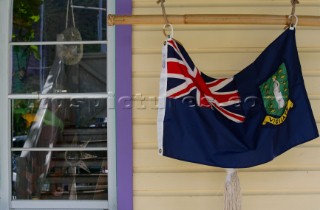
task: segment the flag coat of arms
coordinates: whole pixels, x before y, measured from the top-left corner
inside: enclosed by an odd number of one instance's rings
[[[287,29],[258,56],[256,60],[231,78],[222,78],[218,79],[210,77],[199,71],[182,45],[171,37],[167,39],[162,51],[162,70],[160,80],[160,87],[158,121],[158,146],[160,155],[191,162],[226,168],[241,168],[250,167],[270,161],[277,156],[298,145],[311,140],[319,136],[315,121],[307,95],[301,70],[295,38],[295,30]]]

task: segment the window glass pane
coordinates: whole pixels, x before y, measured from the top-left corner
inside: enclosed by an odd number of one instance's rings
[[[76,28],[80,35],[82,40],[106,40],[106,0],[34,0],[30,1],[22,0],[14,0],[13,19],[13,42],[40,41],[55,41],[57,36],[62,33],[68,28]],[[73,41],[72,36],[71,38],[67,41]]]
[[[107,147],[107,99],[59,99],[51,100],[47,99],[37,100],[12,100],[12,148],[44,148],[67,147],[89,148],[90,147]]]
[[[107,99],[56,99],[28,100],[24,99],[22,100],[12,100],[12,178],[13,182],[12,189],[12,193],[13,199],[37,199],[44,200],[48,199],[69,200],[107,200],[107,175],[108,171],[107,162]],[[42,151],[33,151],[38,148]]]
[[[45,94],[46,93],[79,93],[102,92],[106,92],[106,44],[91,45],[65,45],[27,46],[13,46],[12,53],[12,59],[13,63],[12,68],[12,93],[32,93],[36,92]]]
[[[68,93],[68,97],[75,93],[107,93],[106,26],[106,0],[13,0],[13,7],[11,56],[11,91],[11,150],[12,200],[108,200],[108,177],[107,126],[108,122],[107,111],[107,98],[87,98],[88,95],[74,94],[75,98],[65,99],[12,99],[19,97],[13,94],[35,94]],[[58,43],[44,43],[40,45],[32,43],[16,43],[20,42],[43,42],[52,41]],[[101,41],[99,42],[78,44],[82,41]],[[77,42],[71,44],[59,43],[68,41]]]
[[[12,196],[13,200],[18,200],[20,199],[27,200],[33,199],[40,200],[108,200],[107,188],[108,182],[107,155],[107,151],[33,151],[31,152],[25,152],[21,153],[17,152],[12,152]]]

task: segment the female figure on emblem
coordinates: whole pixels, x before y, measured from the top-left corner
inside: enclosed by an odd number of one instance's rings
[[[285,102],[283,98],[282,94],[280,90],[280,85],[278,81],[276,80],[276,76],[274,76],[272,77],[273,83],[274,95],[278,105],[278,109],[280,109],[284,107],[285,106]]]

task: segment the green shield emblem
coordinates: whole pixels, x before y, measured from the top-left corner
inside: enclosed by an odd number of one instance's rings
[[[277,71],[265,82],[259,86],[261,93],[265,109],[268,114],[277,117],[281,117],[285,111],[289,98],[289,93],[288,78],[286,66],[283,62],[279,67]]]

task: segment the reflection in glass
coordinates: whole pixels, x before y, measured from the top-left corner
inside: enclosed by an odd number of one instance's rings
[[[107,159],[107,99],[72,98],[68,99],[53,99],[48,98],[40,100],[26,99],[11,99],[11,120],[12,140],[11,144],[12,156],[12,199],[36,199],[45,200],[49,199],[66,200],[104,200],[108,198],[107,189],[108,172]],[[82,44],[77,41],[94,40],[105,40],[106,11],[99,9],[106,7],[106,0],[58,0],[35,0],[31,1],[19,0],[14,0],[13,8],[12,53],[12,81],[11,94],[30,94],[35,92],[42,94],[69,93],[94,93],[101,92],[106,93],[106,44]],[[50,41],[57,41],[57,45],[26,45],[14,42],[34,42]],[[66,44],[60,42],[76,41],[78,43]],[[88,9],[88,7],[98,8],[97,10]]]
[[[79,57],[80,49],[79,45],[50,45],[46,46],[34,46],[42,49],[37,58],[31,53],[27,51],[33,46],[14,46],[12,54],[13,55],[12,80],[12,93],[31,93],[36,92],[45,94],[46,93],[79,93],[102,92],[106,92],[106,53],[102,51],[101,45],[83,45],[83,54]],[[99,51],[95,51],[96,47],[98,47]],[[69,61],[68,65],[65,63]]]
[[[38,100],[22,99],[12,100],[12,148],[19,148],[26,147],[25,142],[28,137],[28,147],[81,147],[85,144],[88,147],[107,147],[107,141],[106,137],[107,133],[107,99],[46,99]]]
[[[12,153],[13,199],[67,199],[71,200],[82,199],[107,199],[107,99],[50,99],[34,100],[20,99],[18,100],[12,100]],[[97,151],[93,148],[102,148],[104,151]],[[38,149],[43,151],[32,151],[27,149]],[[54,148],[62,148],[56,152]]]
[[[104,0],[58,0],[35,0],[26,2],[25,0],[14,0],[13,9],[13,37],[12,41],[16,42],[35,41],[56,41],[57,35],[63,32],[67,28],[75,27],[80,33],[83,40],[106,40],[106,1]]]
[[[19,152],[13,152],[12,157],[13,175],[12,196],[14,200],[17,199],[60,200],[105,200],[108,198],[107,189],[108,182],[107,157],[107,151],[59,151],[37,152],[33,151],[23,155]]]

